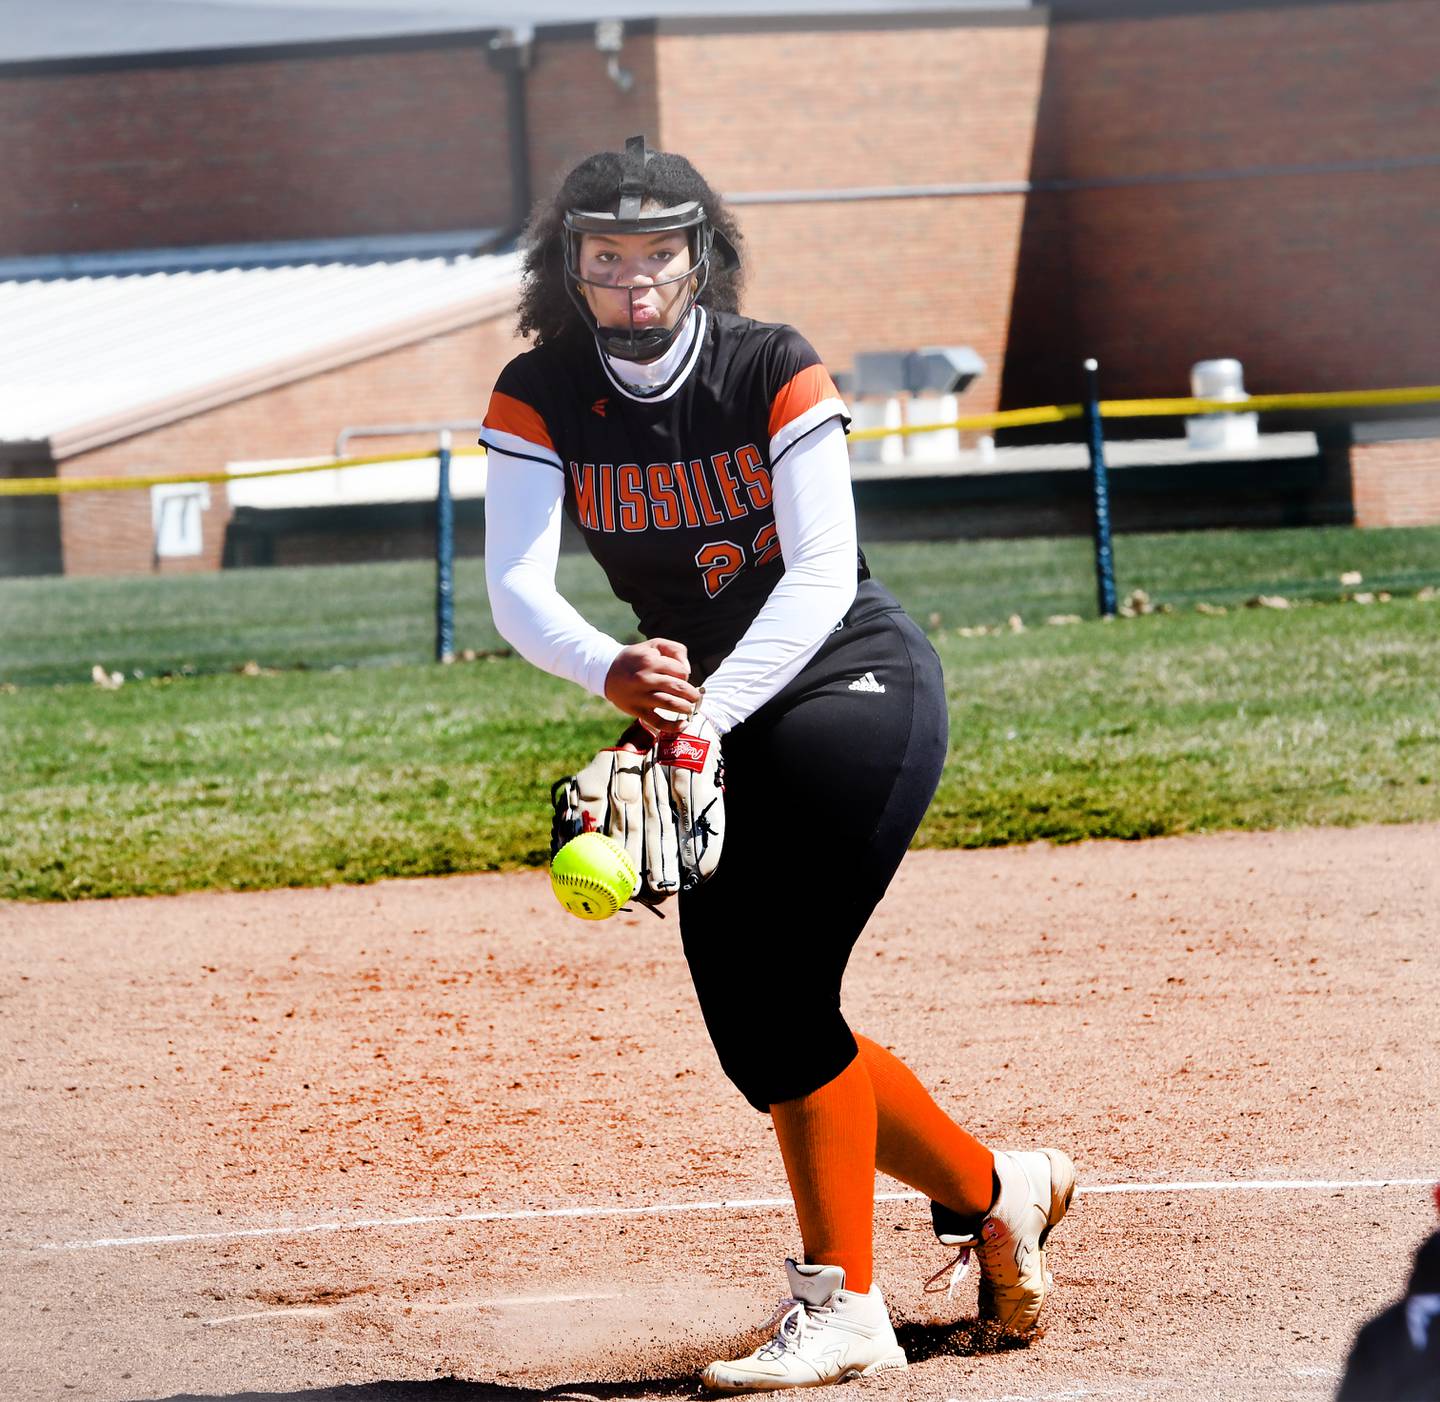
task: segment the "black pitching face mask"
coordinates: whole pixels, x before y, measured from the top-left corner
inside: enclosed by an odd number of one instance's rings
[[[695,199],[660,208],[665,193],[653,178],[655,153],[647,148],[643,135],[627,139],[612,211],[567,209],[564,219],[564,253],[567,292],[604,353],[619,359],[638,362],[653,361],[668,350],[707,285],[713,257],[720,256],[727,266],[738,265],[738,256],[729,241],[714,228],[703,205]],[[625,285],[588,278],[581,273],[580,252],[583,235],[654,235],[683,233],[690,251],[690,266],[679,274],[630,289],[628,325],[615,327],[600,326],[581,292],[582,286],[610,292],[627,290]],[[633,299],[656,288],[662,291],[683,280],[690,283],[686,298],[671,325],[636,324]]]

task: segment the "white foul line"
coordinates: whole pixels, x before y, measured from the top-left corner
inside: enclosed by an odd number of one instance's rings
[[[1077,1194],[1153,1193],[1211,1191],[1318,1190],[1379,1189],[1394,1187],[1428,1187],[1434,1185],[1435,1179],[1313,1180],[1237,1180],[1181,1182],[1146,1184],[1120,1183],[1077,1187]]]
[[[41,1244],[35,1250],[70,1251],[304,1235],[354,1230],[389,1229],[414,1226],[586,1218],[657,1216],[696,1212],[791,1208],[794,1200],[783,1197],[706,1201],[625,1207],[586,1206],[420,1215],[161,1235],[105,1238]],[[1388,1178],[1356,1180],[1327,1180],[1323,1179],[1195,1181],[1096,1184],[1077,1188],[1077,1195],[1258,1191],[1335,1191],[1433,1186],[1435,1180],[1426,1178]],[[876,1202],[924,1201],[924,1196],[916,1192],[876,1193]]]
[[[433,1303],[424,1303],[406,1306],[407,1313],[413,1310],[432,1313],[468,1308],[502,1308],[621,1299],[623,1295],[619,1292],[485,1298]],[[297,1306],[210,1318],[202,1321],[204,1327],[269,1319],[326,1315],[345,1308],[350,1302],[342,1301],[329,1306]]]
[[[230,1323],[275,1318],[312,1316],[328,1314],[332,1307],[314,1306],[300,1306],[281,1309],[268,1310],[213,1318],[202,1321],[202,1326],[209,1327]]]

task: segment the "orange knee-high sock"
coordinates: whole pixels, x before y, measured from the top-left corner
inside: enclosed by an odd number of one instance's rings
[[[873,1269],[873,1207],[877,1124],[875,1098],[864,1062],[858,1056],[839,1076],[809,1095],[769,1107],[796,1207],[807,1263],[841,1266],[846,1273],[845,1289],[865,1293],[871,1288]]]
[[[873,1089],[877,1111],[877,1167],[963,1216],[984,1214],[992,1206],[994,1191],[994,1160],[992,1152],[953,1121],[939,1107],[904,1063],[873,1041],[857,1034],[856,1040]]]

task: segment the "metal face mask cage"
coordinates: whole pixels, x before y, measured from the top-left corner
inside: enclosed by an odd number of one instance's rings
[[[739,261],[730,242],[715,230],[701,202],[695,201],[641,213],[646,199],[646,171],[655,154],[646,147],[643,135],[627,139],[617,212],[568,210],[564,219],[564,254],[567,292],[605,354],[631,361],[650,361],[666,353],[707,284],[716,244],[720,245],[723,256],[734,263]],[[582,277],[579,264],[581,240],[585,233],[615,235],[652,234],[684,231],[691,255],[691,266],[681,274],[630,290],[628,327],[601,327],[580,292],[581,284],[611,291],[627,289],[622,285]],[[637,327],[633,316],[634,292],[667,287],[680,280],[691,280],[694,285],[672,326]]]

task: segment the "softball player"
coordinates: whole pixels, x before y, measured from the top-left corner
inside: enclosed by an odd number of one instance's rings
[[[531,224],[519,324],[536,342],[501,372],[487,414],[487,580],[497,628],[525,658],[606,698],[653,733],[679,728],[722,745],[725,770],[725,842],[717,870],[679,898],[682,942],[705,1021],[725,1072],[753,1106],[771,1116],[799,1219],[805,1260],[785,1262],[790,1290],[770,1338],[746,1358],[710,1364],[702,1381],[719,1392],[815,1385],[907,1365],[872,1271],[872,1212],[876,1166],[929,1196],[937,1237],[979,1257],[982,1313],[1008,1332],[1031,1330],[1047,1290],[1046,1237],[1068,1208],[1075,1170],[1059,1151],[992,1152],[947,1117],[898,1058],[849,1027],[841,1011],[841,980],[851,950],[899,864],[937,786],[947,748],[947,714],[940,662],[924,635],[869,570],[857,544],[846,441],[847,410],[814,350],[794,329],[738,316],[738,233],[732,216],[688,161],[631,138],[624,153],[600,153],[579,164]],[[634,607],[645,642],[624,646],[586,622],[554,586],[562,510],[578,527],[618,596]]]

